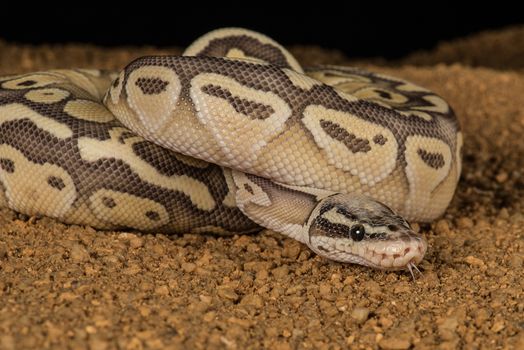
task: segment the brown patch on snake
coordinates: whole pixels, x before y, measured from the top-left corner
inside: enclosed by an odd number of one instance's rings
[[[55,176],[51,176],[47,179],[48,185],[59,190],[63,190],[66,186],[64,182],[61,178]]]
[[[381,134],[378,134],[373,137],[373,141],[374,143],[379,145],[383,145],[387,142],[387,138],[385,137]]]
[[[116,207],[116,203],[114,199],[109,197],[104,197],[102,198],[102,202],[106,207],[111,208],[112,208]]]
[[[356,153],[360,152],[364,153],[368,152],[372,149],[369,144],[369,140],[356,137],[356,135],[350,133],[345,129],[341,127],[336,123],[326,120],[321,120],[320,125],[325,132],[331,137],[343,143],[351,152]]]
[[[234,48],[243,51],[246,56],[253,57],[283,68],[292,68],[289,64],[285,56],[280,49],[271,44],[264,44],[257,39],[246,35],[237,35],[235,36],[229,36],[225,38],[217,38],[209,41],[208,45],[198,53],[198,56],[207,56],[222,57],[226,56],[230,49]]]
[[[161,79],[152,77],[150,78],[145,78],[141,77],[136,80],[135,85],[140,88],[143,94],[148,95],[154,95],[159,94],[166,90],[166,88],[170,83]]]
[[[436,169],[440,169],[441,168],[445,165],[444,156],[440,153],[434,153],[418,148],[417,153],[424,162],[425,163],[432,168]]]
[[[9,173],[14,173],[15,169],[15,165],[13,161],[10,159],[5,158],[1,158],[0,161],[0,168]]]
[[[202,87],[201,91],[209,95],[224,99],[229,102],[234,109],[239,113],[243,114],[252,118],[253,119],[258,119],[263,120],[269,118],[275,111],[271,106],[262,104],[237,97],[238,96],[233,96],[231,92],[219,86],[213,85],[207,85]]]
[[[160,216],[158,212],[152,211],[147,211],[145,214],[146,217],[152,221],[158,221],[160,220]]]
[[[252,195],[254,195],[254,191],[252,187],[249,184],[245,183],[244,184],[244,189]]]

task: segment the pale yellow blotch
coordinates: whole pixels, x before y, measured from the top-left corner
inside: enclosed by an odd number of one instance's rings
[[[427,89],[409,82],[395,78],[383,75],[378,75],[381,77],[399,82],[403,83],[395,88],[401,91],[412,92],[430,92]]]
[[[315,86],[318,86],[322,84],[318,81],[312,78],[307,76],[288,69],[283,69],[283,71],[292,83],[294,85],[304,90],[309,90]]]
[[[155,168],[135,154],[132,147],[134,143],[144,141],[144,139],[138,136],[134,137],[123,138],[124,143],[119,142],[120,135],[124,132],[128,132],[128,129],[122,128],[114,128],[110,130],[111,139],[102,141],[87,137],[82,137],[78,139],[78,146],[82,159],[92,162],[106,158],[116,158],[120,159],[128,165],[142,180],[150,183],[170,190],[182,192],[191,199],[192,203],[200,209],[205,210],[211,210],[215,208],[216,204],[207,186],[203,183],[191,177],[184,175],[165,176],[158,172]]]
[[[100,77],[101,75],[101,71],[97,69],[90,69],[80,68],[75,70],[79,71],[78,72],[95,77]]]
[[[129,227],[141,230],[151,230],[166,225],[169,221],[169,216],[164,206],[157,202],[151,199],[130,194],[106,189],[102,189],[95,192],[89,199],[89,206],[94,215],[99,219],[117,226]],[[112,204],[108,206],[108,201]]]
[[[73,180],[66,170],[58,166],[49,163],[41,164],[33,163],[26,158],[23,153],[12,147],[4,144],[0,146],[0,150],[1,158],[11,160],[14,165],[14,172],[10,172],[0,168],[0,180],[5,190],[5,194],[9,208],[27,215],[40,215],[58,218],[63,218],[70,209],[77,196],[76,189]],[[51,176],[61,180],[63,187],[61,190],[51,186],[48,181]]]
[[[236,186],[230,169],[226,168],[222,168],[222,169],[227,186],[228,190],[228,192],[222,201],[223,205],[230,207],[235,207],[237,206],[236,201]]]
[[[327,68],[328,69],[319,69],[306,73],[311,77],[320,81],[328,85],[337,87],[347,85],[352,86],[356,85],[369,84],[373,82],[370,79],[364,76],[347,73],[340,72],[340,71]]]
[[[225,165],[234,166],[244,169],[248,169],[257,160],[259,152],[263,149],[268,142],[284,130],[286,122],[291,115],[291,109],[286,102],[272,92],[266,92],[241,85],[235,80],[215,73],[203,73],[192,79],[190,91],[191,97],[197,107],[197,116],[200,121],[213,136],[216,142],[221,148],[226,158]],[[227,100],[204,93],[201,88],[208,85],[218,86],[228,91],[235,97],[256,103],[271,106],[274,112],[268,117],[264,119],[256,119],[238,112]]]
[[[392,132],[387,128],[364,120],[349,113],[329,109],[322,106],[315,106],[311,105],[306,108],[304,112],[303,124],[311,133],[318,147],[322,149],[329,163],[339,169],[349,172],[353,175],[358,177],[361,183],[372,186],[388,177],[395,167],[398,153],[398,144]],[[320,125],[321,120],[330,121],[337,124],[348,132],[359,138],[369,141],[370,150],[366,152],[359,152],[353,153],[343,142],[339,141],[328,135]],[[373,137],[380,135],[387,140],[383,146],[373,142]]]
[[[446,101],[445,101],[441,98],[439,96],[433,95],[430,95],[422,97],[432,105],[430,106],[417,106],[411,107],[414,109],[426,111],[430,111],[442,113],[448,113],[449,111],[449,106]]]
[[[16,120],[27,119],[31,120],[36,126],[58,138],[64,139],[67,138],[72,137],[73,133],[71,129],[67,125],[60,123],[53,119],[44,116],[24,105],[15,103],[0,106],[0,123]]]
[[[269,63],[261,59],[254,57],[245,55],[244,51],[241,50],[237,48],[232,48],[226,53],[225,57],[232,59],[238,60],[242,60],[255,63],[267,65]]]
[[[43,89],[33,90],[27,92],[24,96],[27,99],[33,102],[38,103],[50,104],[59,102],[67,98],[71,94],[67,91],[62,89],[56,88],[47,88]]]
[[[10,80],[3,82],[1,86],[5,89],[24,89],[42,87],[52,84],[63,83],[65,79],[59,75],[51,73],[34,73],[14,77]],[[36,82],[30,86],[24,85],[19,85],[19,84],[30,81]]]
[[[67,102],[64,108],[64,112],[76,118],[77,118],[89,121],[104,123],[109,122],[115,119],[114,117],[105,106],[98,102],[88,100],[80,99],[76,99]]]
[[[103,93],[98,90],[96,86],[87,76],[80,72],[75,70],[62,69],[51,71],[62,75],[68,79],[72,84],[82,89],[92,96],[97,100],[102,100]]]
[[[330,222],[336,224],[340,224],[347,225],[348,223],[348,218],[342,214],[338,213],[338,209],[335,207],[322,214],[322,217],[326,219]]]
[[[167,67],[155,66],[143,66],[132,71],[129,75],[125,88],[127,95],[127,100],[130,107],[137,115],[140,121],[143,125],[147,125],[147,129],[153,132],[163,127],[168,119],[172,117],[172,113],[176,106],[181,90],[181,84],[179,78],[173,70]],[[136,84],[140,78],[147,79],[159,79],[168,83],[162,92],[153,94],[144,94]]]
[[[432,208],[432,193],[435,188],[446,179],[450,172],[452,155],[449,145],[439,139],[415,135],[407,138],[405,144],[406,148],[405,157],[407,164],[405,171],[409,186],[409,195],[405,205],[406,211],[413,217],[420,217],[425,218],[427,208]],[[419,148],[431,153],[440,153],[443,157],[444,165],[438,169],[431,167],[423,161],[418,152]]]
[[[400,115],[402,115],[408,117],[415,116],[427,121],[429,121],[433,120],[433,118],[429,113],[421,111],[410,109],[411,110],[403,111],[398,111]]]

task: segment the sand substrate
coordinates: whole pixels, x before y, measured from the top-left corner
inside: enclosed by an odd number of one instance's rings
[[[462,124],[465,137],[463,174],[455,197],[444,217],[430,225],[418,225],[429,241],[429,251],[421,266],[424,275],[413,282],[409,273],[375,271],[367,268],[330,262],[315,255],[305,246],[272,232],[224,238],[204,235],[182,235],[176,236],[96,231],[91,228],[65,225],[47,218],[27,218],[4,208],[0,215],[0,349],[193,349],[247,349],[264,347],[274,349],[409,349],[524,349],[524,230],[524,79],[522,61],[511,56],[524,51],[523,28],[516,27],[440,45],[434,52],[415,54],[402,61],[371,66],[360,60],[367,68],[408,79],[437,92],[450,102]],[[0,42],[0,74],[62,67],[121,68],[135,56],[154,53],[181,53],[178,49],[130,48],[111,49],[82,45],[32,47]],[[354,63],[337,52],[313,48],[296,47],[291,49],[302,62]]]

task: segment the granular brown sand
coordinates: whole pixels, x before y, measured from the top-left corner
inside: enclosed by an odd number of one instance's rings
[[[5,209],[0,214],[0,349],[32,349],[57,348],[102,350],[107,349],[252,349],[264,347],[274,349],[434,349],[524,349],[524,194],[524,78],[521,61],[509,59],[503,49],[487,52],[484,60],[471,61],[471,52],[477,55],[488,47],[515,47],[514,51],[524,52],[524,40],[515,43],[515,36],[524,34],[524,26],[493,33],[485,33],[441,46],[433,53],[415,54],[403,61],[367,68],[408,79],[439,93],[452,104],[461,122],[465,136],[463,173],[456,196],[443,218],[429,225],[419,225],[429,241],[429,251],[421,266],[424,275],[413,282],[408,273],[374,271],[368,268],[330,262],[316,256],[305,246],[272,232],[226,238],[203,235],[174,236],[96,231],[90,228],[65,225],[50,219],[27,218]],[[84,45],[50,46],[21,46],[0,41],[0,74],[61,67],[121,68],[134,57],[154,53],[181,53],[177,49],[131,48],[105,49]],[[338,53],[315,48],[296,47],[292,50],[302,62],[352,63]]]

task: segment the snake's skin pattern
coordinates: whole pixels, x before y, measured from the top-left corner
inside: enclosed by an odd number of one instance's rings
[[[430,221],[443,213],[452,198],[460,174],[462,138],[457,121],[449,105],[434,93],[405,81],[349,67],[327,66],[303,69],[285,49],[264,35],[246,30],[227,28],[208,33],[190,46],[182,56],[143,57],[132,62],[120,73],[92,70],[57,70],[0,78],[0,204],[27,215],[45,215],[69,223],[88,225],[102,229],[132,229],[161,232],[205,232],[222,233],[255,231],[261,225],[281,232],[308,244],[315,252],[332,259],[357,263],[380,268],[411,268],[422,259],[427,247],[424,239],[413,233],[405,220]]]

